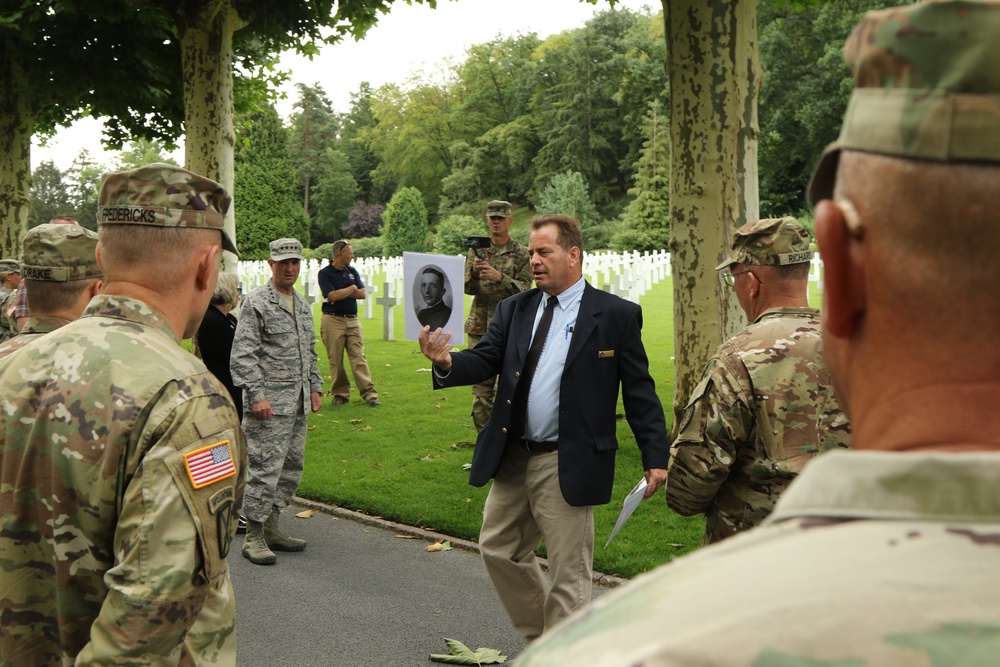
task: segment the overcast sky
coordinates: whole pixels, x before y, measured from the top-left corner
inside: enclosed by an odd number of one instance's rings
[[[610,7],[605,0],[594,5],[578,0],[439,0],[437,10],[421,5],[409,5],[397,0],[389,14],[383,17],[361,42],[350,41],[326,47],[311,61],[294,54],[283,55],[280,66],[291,71],[291,80],[283,89],[288,98],[277,103],[278,112],[286,118],[296,97],[295,83],[319,84],[326,92],[337,111],[348,111],[351,93],[356,92],[361,82],[368,81],[374,89],[388,82],[405,83],[414,73],[425,72],[432,75],[448,57],[459,63],[469,46],[490,41],[497,37],[534,32],[543,37],[583,26],[594,14]],[[59,133],[43,148],[35,142],[32,149],[32,168],[46,160],[53,160],[60,169],[67,169],[81,150],[85,148],[100,161],[107,162],[109,158],[100,145],[101,124],[87,118]],[[649,5],[660,6],[650,0],[618,0],[618,6],[638,10]],[[173,155],[178,162],[183,162],[183,151]]]

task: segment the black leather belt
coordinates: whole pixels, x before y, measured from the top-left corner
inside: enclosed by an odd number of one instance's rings
[[[558,442],[543,442],[528,440],[523,438],[518,441],[529,453],[534,454],[550,453],[558,450]]]
[[[356,314],[342,313],[338,313],[334,312],[336,313],[326,313],[328,314],[337,317],[352,318],[356,318],[357,316]]]

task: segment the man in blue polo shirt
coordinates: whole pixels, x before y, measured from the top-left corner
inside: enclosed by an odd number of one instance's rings
[[[343,358],[346,351],[358,392],[372,408],[380,404],[365,355],[362,328],[357,316],[357,301],[366,299],[366,290],[358,272],[350,264],[354,257],[352,246],[348,242],[341,240],[333,244],[333,256],[329,265],[319,272],[318,281],[324,300],[322,306],[321,337],[326,348],[330,366],[332,385],[333,405],[343,405],[349,401],[350,385]]]

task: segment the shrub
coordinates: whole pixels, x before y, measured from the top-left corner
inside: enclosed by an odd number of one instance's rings
[[[395,193],[387,206],[382,216],[385,226],[383,234],[384,242],[383,250],[386,256],[393,257],[401,255],[404,251],[417,252],[427,252],[428,215],[420,190],[413,187],[405,187]]]
[[[350,241],[356,257],[384,257],[383,246],[383,238],[380,236],[367,237],[355,239]]]
[[[342,227],[342,231],[347,238],[364,238],[378,236],[382,233],[383,225],[382,215],[385,210],[385,206],[379,203],[367,204],[363,200],[357,199],[354,208],[348,213],[348,224]]]
[[[303,254],[306,259],[318,259],[323,260],[332,258],[332,243],[324,243],[313,249],[304,249]]]

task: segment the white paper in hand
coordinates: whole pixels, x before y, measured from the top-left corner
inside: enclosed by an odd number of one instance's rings
[[[644,477],[629,493],[623,501],[623,507],[615,526],[610,535],[605,545],[607,547],[620,529],[624,524],[643,499],[644,494],[647,488],[647,482]]]

